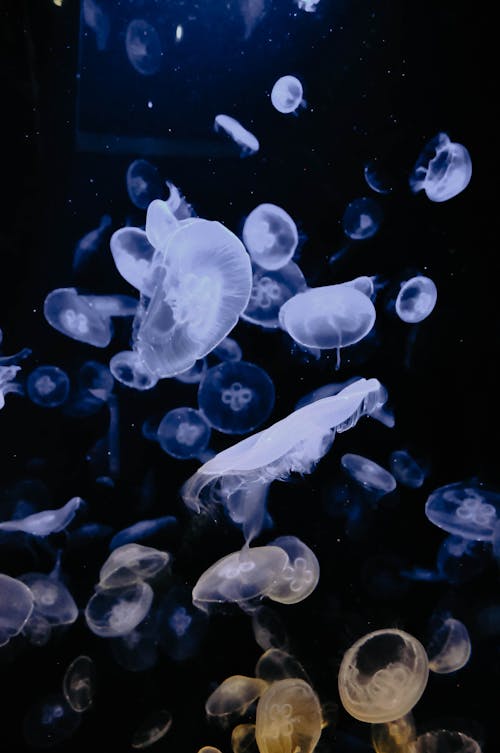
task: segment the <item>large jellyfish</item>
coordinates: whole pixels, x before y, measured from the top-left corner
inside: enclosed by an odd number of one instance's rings
[[[44,537],[56,532],[62,531],[68,526],[75,516],[77,511],[84,503],[80,497],[74,497],[67,502],[63,507],[56,509],[50,509],[29,515],[25,518],[2,522],[0,524],[0,530],[7,531],[19,531],[37,536]]]
[[[382,222],[382,211],[377,201],[370,198],[364,197],[355,200],[349,203],[344,212],[342,222],[344,233],[350,238],[354,240],[364,240],[371,237],[377,233]]]
[[[227,134],[241,149],[241,155],[242,157],[254,154],[259,150],[259,142],[255,135],[243,127],[236,119],[224,114],[219,114],[215,117],[214,124],[214,129],[217,133],[220,129]]]
[[[303,542],[295,536],[282,536],[270,542],[270,545],[282,548],[288,556],[289,561],[278,578],[268,591],[266,595],[274,601],[285,604],[294,604],[304,600],[314,591],[319,580],[320,570],[318,561],[312,550]]]
[[[55,366],[44,365],[38,367],[30,373],[27,379],[26,387],[29,398],[36,404],[42,407],[53,408],[62,405],[68,398],[70,387],[70,382],[67,373],[61,369]]]
[[[409,181],[411,190],[415,193],[423,190],[431,201],[438,202],[446,201],[456,196],[466,188],[470,181],[472,173],[472,164],[469,152],[463,145],[451,141],[446,133],[440,132],[427,143],[420,155],[410,175]]]
[[[298,293],[307,290],[306,281],[299,267],[290,260],[286,265],[277,270],[266,270],[256,264],[252,264],[253,277],[250,298],[247,306],[241,315],[242,319],[267,329],[271,329],[280,327],[279,314],[281,306],[287,301]]]
[[[466,665],[471,655],[471,642],[467,628],[462,622],[452,617],[447,617],[441,620],[427,647],[427,652],[429,659],[429,667],[431,671],[440,674],[446,674],[457,671]]]
[[[271,93],[271,101],[276,110],[284,114],[295,113],[299,106],[304,106],[303,93],[303,88],[301,82],[294,76],[286,75],[279,78],[273,86]]]
[[[6,645],[11,638],[19,634],[28,621],[33,611],[34,605],[34,599],[31,590],[21,581],[4,574],[0,574],[0,647]]]
[[[253,261],[261,267],[268,270],[276,270],[285,266],[292,258],[298,244],[298,233],[295,223],[285,210],[275,204],[265,203],[257,206],[247,217],[244,224],[242,234],[243,241]]]
[[[88,626],[93,633],[101,637],[115,638],[128,634],[140,623],[145,619],[151,607],[153,599],[153,590],[148,584],[142,581],[138,581],[132,585],[116,588],[98,589],[90,599],[85,610],[85,618]]]
[[[68,667],[63,678],[63,692],[67,702],[75,712],[81,713],[87,710],[91,707],[95,693],[96,677],[95,665],[91,658],[85,655],[81,655],[74,659]]]
[[[322,713],[318,697],[308,683],[297,677],[274,682],[260,697],[256,714],[256,739],[260,753],[312,753],[315,749],[321,735],[322,723]]]
[[[429,495],[425,507],[425,514],[432,523],[450,533],[468,540],[479,541],[493,541],[495,526],[500,516],[500,493],[473,482],[458,482],[438,488]]]
[[[125,37],[125,43],[127,55],[131,64],[138,73],[145,76],[153,75],[159,71],[163,54],[162,51],[160,38],[155,28],[143,19],[134,19],[128,25]]]
[[[437,289],[435,283],[429,278],[422,275],[418,275],[406,281],[402,284],[395,303],[396,313],[402,321],[412,324],[420,322],[427,318],[434,308],[437,300]]]

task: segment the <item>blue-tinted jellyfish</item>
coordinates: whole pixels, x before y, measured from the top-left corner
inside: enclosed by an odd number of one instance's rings
[[[163,187],[158,170],[155,166],[146,160],[142,159],[136,159],[128,167],[126,174],[126,185],[128,194],[131,201],[138,209],[146,209],[153,200],[161,198],[163,193]]]
[[[53,408],[63,404],[67,399],[69,394],[70,384],[69,378],[66,372],[55,366],[44,365],[37,368],[29,374],[26,384],[26,388],[29,398],[37,405],[48,408]]]
[[[104,364],[91,360],[84,363],[80,369],[77,377],[79,389],[89,393],[94,397],[104,402],[107,402],[113,390],[114,384],[114,379],[109,369]]]
[[[150,547],[134,543],[129,543],[112,551],[100,570],[98,587],[101,591],[107,589],[118,590],[123,587],[131,586],[141,581],[146,581],[154,578],[167,567],[170,561],[170,555],[166,552]]]
[[[440,487],[430,494],[425,505],[425,514],[432,523],[450,533],[468,540],[477,541],[492,541],[496,523],[500,516],[500,493],[472,482],[464,482],[455,483]]]
[[[266,270],[256,264],[252,265],[252,287],[248,305],[242,313],[241,318],[251,323],[270,329],[279,328],[279,311],[283,304],[298,293],[307,290],[306,281],[300,269],[294,262],[290,261],[283,267],[277,270]]]
[[[34,609],[29,619],[23,628],[22,633],[24,637],[31,645],[38,646],[45,646],[49,641],[52,634],[52,626],[46,618],[35,609]]]
[[[169,515],[154,519],[140,521],[120,531],[113,536],[108,547],[111,551],[127,544],[146,540],[161,532],[163,534],[177,530],[177,518]]]
[[[176,375],[174,379],[186,384],[195,384],[200,382],[203,378],[208,368],[206,359],[204,358],[198,360],[187,370]]]
[[[138,73],[145,76],[153,75],[159,71],[163,54],[159,35],[155,28],[143,19],[134,19],[129,23],[126,31],[125,40],[126,53],[131,64]]]
[[[142,293],[147,294],[152,291],[150,278],[151,264],[155,250],[149,241],[145,232],[139,228],[133,227],[122,227],[113,233],[110,242],[110,248],[114,262],[119,273],[126,281]]]
[[[85,712],[92,706],[95,693],[96,679],[96,674],[94,662],[89,656],[82,655],[74,659],[68,667],[64,675],[63,682],[63,693],[67,702],[73,710],[79,713]]]
[[[242,157],[248,156],[256,153],[259,149],[259,142],[255,135],[250,132],[241,125],[236,119],[224,114],[219,114],[215,117],[214,124],[215,132],[222,131],[228,135],[241,149],[240,153]]]
[[[440,132],[426,144],[409,176],[410,189],[415,193],[424,190],[427,196],[431,201],[438,202],[446,201],[456,196],[466,188],[470,181],[472,173],[472,164],[469,152],[464,146],[458,143],[451,142],[447,134]]]
[[[185,371],[210,352],[231,331],[248,302],[251,289],[251,267],[248,255],[241,241],[219,222],[195,219],[182,226],[171,236],[167,249],[155,269],[155,290],[147,305],[141,307],[134,323],[135,340],[134,348],[147,369],[159,378],[175,376]]]
[[[264,691],[267,687],[267,683],[259,678],[240,675],[234,675],[225,679],[210,695],[205,704],[205,711],[208,717],[231,717],[235,715],[243,716],[251,706]]]
[[[34,605],[34,600],[33,595],[29,588],[19,580],[4,574],[0,574],[0,647],[6,645],[12,637],[16,636],[21,632],[28,621],[33,611]]]
[[[273,86],[271,93],[271,101],[276,110],[284,114],[295,113],[299,106],[306,106],[303,97],[303,88],[300,80],[290,75],[286,75],[279,78]]]
[[[151,389],[157,384],[158,378],[147,369],[139,355],[133,351],[123,351],[114,355],[110,360],[109,367],[111,373],[116,380],[125,386],[139,391],[143,391]]]
[[[222,432],[232,434],[242,434],[254,430],[268,418],[274,406],[275,392],[273,382],[265,371],[254,364],[243,361],[232,362],[227,361],[208,370],[200,384],[198,392],[198,402],[200,409],[213,427]]]
[[[437,289],[435,283],[429,278],[422,275],[418,275],[406,281],[402,284],[395,303],[396,312],[400,319],[405,322],[411,324],[420,322],[427,318],[434,308],[437,300]]]
[[[295,0],[296,4],[298,8],[307,12],[316,12],[316,6],[319,4],[320,0]]]
[[[119,637],[131,632],[140,623],[145,619],[151,607],[153,599],[153,591],[149,584],[142,581],[138,581],[131,585],[120,587],[102,589],[98,588],[89,601],[85,609],[85,618],[88,626],[93,633],[101,637],[112,638]]]
[[[162,709],[157,709],[148,714],[147,718],[143,720],[132,736],[131,747],[135,749],[143,749],[149,747],[159,741],[168,731],[172,724],[172,716],[169,711]]]
[[[32,591],[34,602],[34,612],[43,617],[51,626],[72,624],[78,618],[78,609],[72,595],[61,580],[57,571],[48,575],[41,573],[27,573],[18,578]]]
[[[23,735],[26,743],[31,747],[38,749],[52,748],[69,739],[79,727],[81,722],[81,714],[72,709],[61,693],[48,695],[30,708],[23,720]]]
[[[367,162],[364,168],[364,176],[367,184],[374,192],[382,194],[389,194],[393,190],[387,178],[381,174],[381,168],[377,163],[377,159],[372,159]]]
[[[284,209],[271,203],[265,203],[259,205],[249,213],[245,221],[242,233],[242,239],[253,261],[261,267],[267,270],[276,270],[282,268],[291,260],[298,245],[298,234],[296,224]]]
[[[2,522],[0,524],[0,530],[5,531],[19,531],[36,536],[44,537],[63,530],[69,525],[75,516],[77,511],[84,503],[80,497],[72,497],[63,507],[56,509],[51,509],[32,514],[24,518]]]
[[[158,632],[158,640],[162,652],[174,661],[184,661],[198,654],[207,631],[208,622],[205,614],[193,605],[191,591],[183,585],[174,585],[159,603],[157,616]]]
[[[427,474],[425,469],[405,450],[391,452],[390,459],[390,464],[391,470],[398,483],[410,488],[418,488],[422,486],[425,480]]]
[[[419,735],[411,744],[410,753],[482,753],[482,749],[479,743],[469,736],[461,732],[439,729],[440,730],[426,732]]]
[[[212,352],[212,355],[224,362],[236,362],[242,360],[242,350],[238,343],[232,338],[226,336]]]
[[[377,233],[382,222],[383,216],[379,203],[373,199],[366,197],[352,200],[347,206],[344,212],[342,220],[342,224],[345,235],[354,240],[364,240],[373,236]]]
[[[447,674],[457,671],[465,666],[469,660],[471,653],[471,640],[466,626],[460,621],[450,616],[439,617],[430,641],[427,646],[427,652],[430,670],[438,674]]]
[[[164,417],[158,426],[157,439],[163,451],[175,458],[182,459],[197,458],[206,448],[210,440],[211,432],[211,427],[203,413],[188,407],[181,407],[169,411]]]
[[[111,224],[113,219],[108,215],[103,215],[101,219],[98,227],[85,234],[76,245],[73,256],[73,271],[77,272],[80,268],[84,266],[91,256],[98,250],[101,245],[103,238]]]
[[[282,536],[270,542],[270,545],[279,547],[288,554],[289,561],[277,579],[267,591],[266,595],[274,601],[285,604],[294,604],[304,600],[313,592],[319,582],[320,569],[318,561],[315,555],[307,545],[295,536]]]
[[[483,572],[491,564],[491,555],[490,542],[476,541],[456,535],[449,535],[441,542],[436,558],[436,570],[440,580],[455,584],[467,583],[471,581]]]
[[[342,456],[341,461],[342,466],[347,475],[364,489],[371,500],[375,501],[383,496],[392,492],[396,489],[396,481],[393,475],[373,461],[365,457],[351,453],[347,453]]]
[[[110,24],[108,15],[104,11],[96,0],[83,0],[82,7],[83,17],[85,24],[91,28],[95,35],[97,49],[102,52],[106,49],[110,30]]]

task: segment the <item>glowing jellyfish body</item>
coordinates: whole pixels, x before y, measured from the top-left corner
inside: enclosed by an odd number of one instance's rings
[[[309,679],[304,668],[296,658],[284,650],[274,648],[266,651],[258,660],[255,670],[256,677],[263,679],[270,684],[280,680],[291,678],[298,678],[309,683]]]
[[[176,375],[174,379],[186,384],[195,384],[201,381],[208,368],[206,359],[204,358],[198,360],[188,369]]]
[[[295,112],[299,106],[303,104],[303,88],[300,80],[293,76],[289,75],[285,75],[277,80],[273,86],[271,93],[271,101],[276,110],[284,114]]]
[[[102,242],[104,236],[112,222],[110,215],[103,215],[98,227],[85,234],[78,242],[75,248],[73,256],[73,271],[78,271],[99,248]]]
[[[425,514],[432,523],[450,533],[467,540],[478,541],[493,541],[495,526],[500,514],[500,493],[474,483],[458,482],[437,489],[428,497],[425,507]]]
[[[239,121],[225,114],[219,114],[215,117],[214,124],[215,132],[222,131],[228,135],[241,149],[241,156],[248,156],[256,153],[259,149],[259,142],[255,135],[243,127]]]
[[[236,714],[243,715],[251,705],[264,691],[267,687],[267,683],[258,678],[235,675],[224,680],[208,698],[205,705],[205,709],[207,716],[221,717]]]
[[[439,674],[446,674],[457,671],[466,665],[471,655],[471,642],[467,628],[462,622],[449,616],[441,624],[433,636],[427,648],[430,670]]]
[[[66,671],[63,680],[63,690],[64,696],[67,702],[74,711],[81,713],[89,709],[92,705],[95,693],[96,679],[95,665],[92,659],[86,655],[81,655],[71,662]]]
[[[169,455],[175,458],[182,459],[196,458],[209,444],[211,433],[211,428],[203,413],[188,407],[181,407],[169,411],[163,418],[158,427],[157,439],[162,449]]]
[[[256,207],[247,217],[244,224],[242,234],[243,241],[253,261],[261,267],[268,270],[277,270],[286,265],[292,258],[298,244],[298,233],[295,223],[285,210],[275,204],[265,203]]]
[[[44,315],[48,323],[59,332],[73,339],[98,347],[107,347],[111,340],[113,332],[111,318],[101,316],[94,306],[90,303],[73,288],[62,288],[53,291],[47,295],[44,304]]]
[[[338,677],[338,684],[341,701],[347,712],[356,719],[366,722],[381,723],[393,721],[407,714],[419,700],[427,684],[429,668],[425,650],[418,640],[406,632],[395,629],[386,629],[369,633],[360,639],[345,653],[340,666]]]
[[[368,186],[377,193],[383,194],[387,194],[391,193],[393,189],[386,178],[380,174],[380,169],[376,159],[372,159],[364,166],[364,174],[365,180]]]
[[[72,709],[62,694],[51,694],[38,702],[28,711],[23,720],[23,735],[26,742],[30,747],[41,749],[52,748],[69,739],[79,727],[81,722],[81,715]]]
[[[187,370],[217,346],[234,326],[248,302],[251,289],[251,267],[248,255],[237,237],[218,222],[196,219],[178,229],[171,237],[164,255],[164,260],[156,269],[155,290],[146,308],[138,313],[134,326],[136,330],[134,348],[140,357],[145,368],[160,378],[174,376]]]
[[[348,204],[344,212],[342,220],[342,224],[345,235],[354,240],[365,240],[375,235],[378,231],[383,219],[382,211],[377,201],[370,198],[364,197],[355,200]]]
[[[88,626],[95,635],[102,637],[113,638],[123,636],[130,632],[145,619],[151,607],[153,599],[153,592],[150,586],[141,580],[132,585],[116,588],[107,588],[96,591],[87,604],[85,611],[85,618]]]
[[[422,486],[425,480],[426,476],[425,470],[414,460],[408,452],[403,450],[391,452],[390,461],[390,465],[393,475],[399,483],[410,488],[418,488]]]
[[[351,453],[347,453],[342,456],[341,461],[342,466],[347,474],[357,483],[365,489],[372,496],[377,499],[395,490],[397,484],[393,475],[373,461],[365,457]]]
[[[469,152],[464,146],[458,143],[451,142],[447,134],[441,132],[428,142],[421,153],[410,175],[409,181],[411,190],[415,193],[423,190],[429,199],[434,202],[441,202],[449,200],[463,191],[469,183],[472,175],[472,164]]]
[[[163,188],[159,173],[156,167],[146,160],[140,159],[133,161],[128,167],[126,174],[126,185],[128,194],[131,201],[138,209],[146,209],[153,200],[161,198],[163,192]]]
[[[307,288],[305,279],[300,269],[294,262],[290,261],[284,266],[277,270],[266,270],[257,265],[253,265],[252,288],[248,305],[242,313],[241,318],[251,323],[271,329],[280,327],[279,312],[283,304],[294,296]]]
[[[33,595],[35,611],[45,619],[51,625],[65,625],[74,623],[78,616],[78,609],[72,595],[61,581],[52,575],[47,575],[40,573],[28,573],[20,576],[20,580],[29,588]]]
[[[162,52],[160,38],[155,28],[143,19],[134,19],[128,25],[125,37],[125,45],[128,58],[134,69],[140,74],[146,76],[152,75],[158,72],[161,64]]]
[[[67,400],[69,394],[70,384],[69,378],[65,371],[55,366],[46,365],[38,367],[28,375],[26,386],[29,398],[36,404],[45,407],[50,408],[57,407],[62,404]]]
[[[322,715],[319,700],[312,688],[303,680],[294,678],[276,681],[262,694],[257,705],[256,722],[256,740],[260,753],[295,753],[299,750],[303,753],[312,753],[321,737]]]
[[[303,10],[307,12],[311,13],[316,11],[316,7],[321,0],[296,0],[296,3],[299,9]]]
[[[119,273],[126,281],[138,290],[146,294],[151,291],[149,283],[149,277],[151,269],[151,264],[155,250],[148,240],[145,231],[134,227],[123,227],[114,232],[110,241],[110,248],[114,262]]]
[[[6,645],[10,639],[20,633],[30,618],[34,608],[34,600],[33,595],[29,588],[19,580],[0,573],[0,647]]]
[[[32,514],[24,518],[0,523],[0,530],[7,531],[19,531],[42,537],[64,530],[73,519],[77,511],[84,502],[80,497],[74,497],[67,502],[64,506],[58,509],[52,509]]]
[[[123,385],[135,390],[142,391],[151,389],[158,383],[158,378],[147,369],[139,355],[133,351],[121,351],[112,357],[109,364],[110,371],[114,378]]]
[[[86,24],[94,31],[97,48],[100,51],[104,51],[106,48],[110,30],[110,24],[109,17],[95,0],[83,0],[82,8],[83,12],[83,17]],[[56,4],[61,4],[62,0]]]
[[[434,308],[437,300],[437,289],[435,283],[429,278],[423,275],[419,275],[408,280],[402,284],[395,303],[396,312],[400,319],[405,322],[411,324],[420,322],[427,318]]]
[[[426,732],[418,736],[408,747],[408,753],[482,753],[482,749],[477,741],[462,732],[441,729],[434,731]]]
[[[117,589],[128,586],[132,586],[142,580],[152,579],[170,563],[170,555],[166,552],[149,547],[134,543],[130,543],[121,546],[113,551],[101,568],[99,576],[99,588],[104,589],[112,588]]]
[[[319,580],[320,570],[318,560],[310,548],[295,536],[282,536],[270,542],[270,545],[282,548],[288,556],[289,560],[279,578],[265,594],[274,601],[285,604],[294,604],[304,600],[314,591]]]
[[[273,382],[265,371],[256,365],[243,361],[225,362],[208,370],[200,384],[198,392],[198,403],[201,410],[213,427],[222,432],[232,434],[242,434],[253,430],[268,418],[274,406],[275,392]]]
[[[152,711],[136,730],[132,736],[131,747],[135,749],[143,749],[148,747],[159,741],[168,731],[172,724],[172,716],[170,712],[163,709]]]

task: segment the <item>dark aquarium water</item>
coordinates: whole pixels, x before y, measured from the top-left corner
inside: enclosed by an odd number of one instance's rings
[[[0,606],[0,752],[153,750],[186,753],[498,753],[498,690],[500,679],[500,484],[498,472],[499,267],[496,256],[495,119],[487,104],[494,98],[494,47],[488,43],[489,18],[464,4],[354,0],[5,0],[1,9],[3,158],[0,374]]]

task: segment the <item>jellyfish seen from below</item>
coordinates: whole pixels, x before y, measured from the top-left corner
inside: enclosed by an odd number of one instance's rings
[[[390,459],[390,464],[391,470],[398,483],[409,488],[420,488],[423,484],[427,475],[425,469],[415,461],[415,459],[405,450],[391,452]]]
[[[185,661],[195,656],[200,652],[208,627],[207,615],[193,605],[191,590],[182,585],[174,585],[159,604],[157,616],[158,632],[157,640],[162,651],[171,661],[180,662]]]
[[[153,599],[153,592],[150,586],[141,580],[131,585],[115,588],[98,589],[90,599],[85,609],[85,618],[88,626],[95,635],[108,638],[123,636],[130,632],[142,622],[147,615],[151,607]]]
[[[125,40],[126,53],[131,64],[138,73],[144,76],[148,76],[156,74],[160,70],[162,55],[163,55],[160,38],[155,28],[143,19],[134,19],[129,23],[126,31]]]
[[[319,582],[320,568],[317,558],[310,548],[295,536],[281,536],[269,543],[270,545],[282,548],[288,556],[289,560],[279,578],[265,594],[274,601],[285,604],[294,604],[304,600],[313,592]]]
[[[371,740],[375,753],[406,753],[410,751],[409,746],[416,736],[415,727],[413,716],[410,711],[409,713],[398,719],[381,724],[373,724],[371,730]]]
[[[78,608],[70,592],[59,578],[57,571],[48,575],[40,573],[27,573],[18,578],[32,591],[34,602],[34,610],[46,620],[51,626],[72,624],[78,618]]]
[[[437,289],[435,283],[429,278],[421,274],[406,281],[402,284],[395,303],[396,312],[399,318],[403,321],[411,324],[418,323],[427,318],[434,309],[437,299]]]
[[[110,240],[110,248],[116,268],[123,279],[142,293],[147,294],[152,292],[151,283],[149,279],[152,261],[155,250],[149,241],[145,232],[139,228],[133,227],[122,227],[114,232]]]
[[[396,481],[392,474],[373,461],[365,457],[351,453],[345,453],[341,459],[341,465],[349,477],[366,490],[371,499],[375,501],[383,496],[392,492],[396,489]]]
[[[367,634],[354,643],[344,655],[339,669],[338,684],[341,701],[348,714],[361,721],[381,724],[395,720],[410,712],[420,698],[427,684],[429,670],[427,656],[425,650],[419,641],[411,635],[398,629],[384,629]]]
[[[211,434],[211,428],[203,413],[188,407],[180,407],[169,411],[163,418],[158,427],[157,434],[157,439],[163,451],[172,457],[179,459],[185,459],[196,458],[205,450],[209,443]]]
[[[370,198],[364,197],[355,200],[348,204],[344,212],[342,220],[342,224],[345,235],[354,240],[365,240],[375,235],[378,231],[382,222],[383,216],[382,211],[378,202]]]
[[[104,589],[112,588],[117,589],[128,586],[132,586],[140,581],[152,579],[168,566],[171,556],[166,552],[153,548],[134,543],[130,543],[113,550],[101,568],[99,575],[99,588]]]
[[[92,706],[95,693],[96,683],[96,675],[94,662],[89,656],[81,655],[72,661],[65,672],[63,680],[63,690],[64,696],[67,702],[73,710],[79,713],[85,712]]]
[[[240,724],[233,728],[231,735],[231,750],[235,753],[257,753],[255,737],[255,724],[245,723],[247,724]]]
[[[285,266],[292,258],[298,244],[298,234],[296,224],[284,209],[274,204],[265,203],[257,206],[247,217],[243,226],[242,239],[253,261],[261,267],[268,270],[276,270]]]
[[[440,132],[426,144],[409,176],[410,189],[415,193],[424,190],[427,197],[434,202],[441,202],[446,201],[460,194],[469,184],[472,173],[472,164],[469,152],[463,145],[451,141],[446,133]]]
[[[154,744],[164,737],[172,725],[172,714],[168,711],[163,709],[159,709],[151,712],[135,731],[132,737],[131,747],[135,749],[144,749]]]
[[[294,753],[299,750],[303,753],[313,753],[321,735],[322,723],[322,713],[318,697],[310,686],[304,680],[292,678],[278,681],[269,686],[259,699],[256,715],[256,740],[260,753]]]
[[[250,707],[264,691],[267,687],[267,683],[258,678],[239,675],[234,675],[224,680],[211,694],[207,700],[205,706],[206,716],[219,717],[229,716],[235,714],[243,716]]]
[[[55,747],[69,739],[79,727],[81,722],[81,715],[71,708],[62,694],[51,694],[38,702],[28,711],[24,718],[23,725],[23,734],[25,741],[30,747],[42,749]]]
[[[247,306],[241,315],[241,319],[268,329],[280,328],[279,312],[283,304],[298,293],[305,291],[307,287],[305,279],[300,269],[294,262],[290,261],[284,266],[277,270],[266,270],[256,264],[252,264],[252,287],[249,301]]]
[[[286,75],[279,78],[273,86],[271,93],[271,101],[275,109],[282,114],[295,113],[299,106],[305,106],[303,98],[303,89],[301,81],[292,75]]]
[[[377,193],[384,194],[388,194],[392,192],[392,187],[385,176],[381,175],[381,169],[375,158],[366,163],[364,170],[365,181],[370,188]]]
[[[161,198],[163,193],[163,185],[157,168],[145,159],[136,159],[128,166],[126,174],[126,185],[128,194],[131,201],[138,209],[146,209],[153,200]]]
[[[215,132],[222,131],[230,137],[241,149],[240,155],[243,157],[251,155],[255,153],[259,150],[259,142],[255,135],[243,127],[239,121],[225,114],[219,114],[215,117],[214,124]]]
[[[441,729],[434,731],[426,732],[418,736],[409,746],[408,753],[482,753],[482,749],[477,741],[462,732]]]
[[[84,502],[80,497],[74,497],[67,502],[64,506],[58,509],[45,510],[41,512],[35,513],[24,518],[0,523],[0,530],[7,531],[19,531],[36,536],[40,536],[44,537],[63,530],[69,525],[75,516],[77,511]]]
[[[275,396],[274,384],[266,372],[254,364],[243,361],[225,362],[208,370],[201,382],[198,392],[198,402],[200,409],[214,428],[224,433],[233,434],[242,434],[254,430],[268,418],[274,406]]]
[[[125,386],[139,391],[143,391],[151,389],[157,385],[158,378],[147,369],[139,355],[133,351],[121,351],[112,357],[109,364],[110,372],[116,380]]]
[[[476,483],[458,482],[438,488],[429,495],[425,507],[425,514],[432,523],[450,533],[468,540],[477,541],[492,541],[496,523],[500,515],[500,493]]]
[[[42,407],[53,408],[63,404],[68,398],[70,387],[70,382],[67,373],[61,369],[55,366],[44,365],[36,368],[27,378],[26,387],[28,395],[32,402]]]
[[[471,654],[471,642],[467,628],[462,622],[452,617],[448,617],[443,620],[434,633],[430,642],[427,647],[427,654],[429,658],[429,669],[435,673],[446,674],[459,670],[467,664]]]
[[[288,650],[289,642],[285,626],[277,613],[269,607],[265,606],[260,606],[252,612],[252,629],[256,643],[265,651],[272,649]]]
[[[34,605],[34,600],[33,595],[29,588],[19,580],[4,574],[0,574],[0,647],[6,645],[12,637],[16,636],[21,632],[28,621],[33,611]]]

